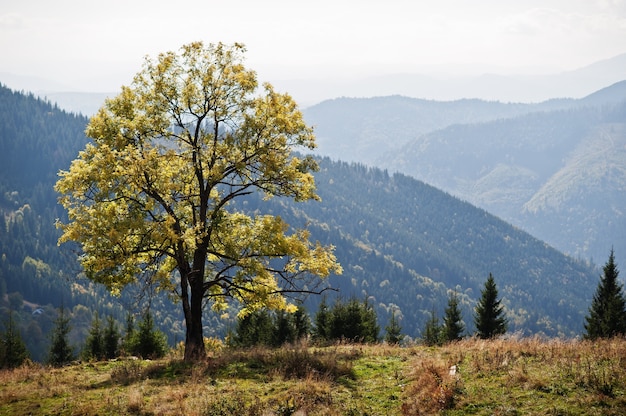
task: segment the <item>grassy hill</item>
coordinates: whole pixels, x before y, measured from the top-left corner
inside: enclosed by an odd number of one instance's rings
[[[321,348],[300,346],[279,349],[215,350],[206,362],[189,365],[184,363],[175,354],[166,359],[155,361],[125,359],[103,362],[84,362],[57,369],[29,365],[13,370],[0,371],[0,414],[23,415],[65,414],[70,415],[235,415],[239,416],[284,415],[468,415],[622,415],[626,410],[626,374],[622,371],[626,341],[619,339],[594,342],[580,341],[544,341],[534,339],[484,341],[471,339],[437,348],[417,346],[397,347],[385,345],[340,345]]]

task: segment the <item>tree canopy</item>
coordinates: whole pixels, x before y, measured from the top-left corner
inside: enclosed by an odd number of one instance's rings
[[[232,298],[241,303],[243,315],[263,307],[294,311],[296,306],[288,302],[287,295],[314,291],[318,278],[342,272],[331,247],[310,242],[307,229],[292,230],[280,217],[236,210],[231,202],[259,191],[267,198],[278,196],[301,201],[318,199],[312,173],[318,166],[311,157],[295,157],[293,150],[315,148],[313,130],[306,125],[296,104],[289,95],[276,92],[270,84],[265,84],[259,93],[256,73],[243,66],[244,45],[205,44],[197,42],[183,46],[180,51],[163,53],[153,60],[148,57],[130,86],[123,87],[119,95],[107,101],[89,123],[86,133],[92,140],[61,176],[56,186],[62,205],[68,210],[69,222],[58,224],[63,232],[59,242],[76,241],[82,246],[81,262],[89,278],[117,292],[127,285],[138,281],[174,292],[182,304],[186,326],[185,360],[203,357],[202,311],[207,297],[216,309],[224,309]]]

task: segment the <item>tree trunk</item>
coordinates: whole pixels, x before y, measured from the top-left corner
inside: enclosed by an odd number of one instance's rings
[[[184,360],[190,362],[201,360],[207,357],[204,344],[202,317],[203,284],[202,279],[197,278],[188,278],[189,286],[191,294],[191,300],[185,311],[186,331],[186,338]]]

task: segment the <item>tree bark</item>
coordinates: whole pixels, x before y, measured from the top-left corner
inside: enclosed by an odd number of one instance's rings
[[[206,358],[206,353],[204,343],[202,319],[203,279],[196,278],[188,279],[191,297],[190,304],[188,303],[189,311],[185,311],[186,329],[186,338],[184,360],[188,362],[198,361]]]

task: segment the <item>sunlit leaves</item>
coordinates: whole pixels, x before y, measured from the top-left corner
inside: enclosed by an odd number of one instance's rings
[[[279,217],[233,212],[231,201],[253,192],[262,192],[266,197],[285,196],[299,201],[317,199],[312,171],[318,169],[314,159],[293,157],[292,150],[299,148],[312,149],[316,146],[312,130],[306,123],[290,95],[278,93],[268,83],[257,93],[256,73],[243,66],[243,45],[207,45],[197,42],[183,46],[179,53],[167,52],[154,59],[146,58],[142,71],[136,75],[131,86],[123,87],[119,95],[106,101],[87,126],[87,135],[93,140],[65,172],[61,172],[56,188],[69,215],[69,223],[58,225],[64,232],[59,242],[74,241],[80,242],[84,255],[80,258],[88,276],[115,291],[138,279],[172,290],[173,270],[179,270],[181,288],[194,287],[191,296],[210,297],[216,310],[224,308],[231,297],[247,305],[243,312],[263,307],[291,310],[283,294],[304,289],[305,276],[324,276],[341,272],[332,248],[310,243],[307,230],[292,231]],[[202,285],[195,284],[200,277]]]

